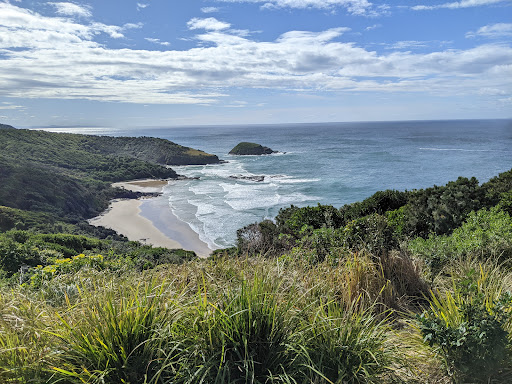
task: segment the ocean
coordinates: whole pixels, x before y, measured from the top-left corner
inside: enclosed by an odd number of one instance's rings
[[[329,204],[339,207],[345,204],[360,201],[378,191],[387,189],[410,190],[446,184],[460,176],[475,177],[482,183],[512,168],[512,120],[458,120],[454,121],[426,121],[300,124],[182,127],[168,128],[53,128],[48,131],[120,136],[150,136],[164,138],[183,145],[215,154],[228,162],[216,165],[172,167],[180,174],[198,179],[172,181],[163,192],[169,203],[169,209],[180,219],[185,222],[213,249],[231,246],[235,244],[237,228],[276,216],[280,209],[292,205],[301,206]],[[267,156],[232,156],[227,153],[241,141],[255,142],[269,147],[281,153]],[[264,176],[264,181],[260,182],[236,178],[230,176]]]

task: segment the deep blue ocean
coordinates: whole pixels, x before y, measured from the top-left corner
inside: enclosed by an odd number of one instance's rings
[[[169,199],[169,207],[177,217],[189,224],[212,249],[234,245],[236,230],[248,224],[274,217],[280,209],[291,205],[304,206],[320,203],[339,206],[361,200],[382,189],[411,190],[446,184],[460,176],[475,177],[482,183],[512,167],[512,120],[472,120],[468,121],[427,121],[264,125],[121,129],[117,128],[72,128],[47,129],[52,131],[121,136],[150,136],[168,139],[179,144],[215,154],[228,163],[218,165],[173,167],[178,173],[200,179],[174,181],[165,188],[164,195]],[[241,141],[256,142],[283,153],[267,156],[232,157],[227,153]],[[229,178],[237,175],[248,176],[266,176],[262,182]]]

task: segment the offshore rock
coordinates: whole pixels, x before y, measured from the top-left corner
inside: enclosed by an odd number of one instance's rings
[[[272,154],[277,152],[268,147],[263,146],[259,144],[247,142],[241,142],[232,149],[228,154],[235,155],[265,155]]]
[[[235,175],[231,175],[233,176],[229,176],[229,178],[235,179],[252,181],[257,182],[263,182],[265,178],[265,176],[251,176]]]

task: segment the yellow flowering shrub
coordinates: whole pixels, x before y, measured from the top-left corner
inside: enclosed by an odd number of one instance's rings
[[[81,254],[68,258],[63,258],[55,259],[53,263],[45,266],[39,265],[32,269],[32,275],[30,279],[30,283],[31,287],[36,288],[40,286],[43,281],[47,281],[53,279],[55,276],[66,273],[74,273],[85,267],[92,268],[96,270],[111,269],[116,270],[121,269],[124,264],[122,259],[107,260],[106,261],[102,255],[90,255]]]

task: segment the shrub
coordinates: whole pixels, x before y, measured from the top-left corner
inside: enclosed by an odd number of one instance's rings
[[[307,261],[312,264],[319,263],[328,260],[331,262],[337,262],[342,257],[349,253],[346,248],[343,230],[330,228],[315,229],[317,230],[307,231],[310,233],[304,236],[299,242],[298,248],[302,248],[303,251],[307,250],[310,252],[301,252],[308,257],[306,257]]]
[[[373,214],[378,214],[382,215],[389,211],[392,211],[398,209],[406,204],[409,196],[411,192],[402,192],[394,190],[386,190],[384,191],[379,191],[362,201],[346,205],[340,208],[340,213],[343,218],[343,222],[346,224],[351,221]]]
[[[446,234],[450,234],[453,230],[461,225],[471,211],[475,211],[487,206],[488,201],[485,195],[485,190],[478,185],[478,180],[474,177],[470,179],[460,177],[455,181],[450,182],[445,186],[436,186],[423,190],[415,191],[410,195],[407,206],[405,210],[407,227],[411,236],[416,236],[425,237],[432,233],[439,235]]]
[[[26,274],[30,276],[30,286],[33,288],[39,288],[44,281],[48,281],[61,274],[78,272],[82,268],[87,267],[99,270],[107,269],[118,270],[125,268],[127,265],[121,259],[109,260],[105,260],[102,255],[87,255],[82,254],[69,258],[55,259],[53,264],[47,265],[45,266],[39,265],[32,269]]]
[[[426,343],[435,348],[443,355],[448,374],[452,377],[455,383],[478,382],[487,382],[504,367],[508,352],[508,334],[505,328],[512,305],[512,297],[508,294],[502,294],[495,298],[487,296],[484,289],[487,276],[481,268],[478,278],[474,270],[467,274],[465,278],[455,282],[453,295],[451,292],[432,294],[430,301],[430,308],[418,317],[420,329]]]
[[[386,253],[398,245],[392,229],[387,220],[384,216],[377,214],[373,214],[353,221],[346,225],[344,231],[345,243],[352,250],[357,251],[365,249],[376,256]]]
[[[429,267],[434,277],[450,260],[459,259],[465,256],[476,256],[482,259],[491,256],[506,260],[512,257],[512,218],[498,207],[494,207],[488,210],[484,208],[476,212],[472,212],[461,227],[456,229],[450,236],[443,235],[439,236],[432,235],[426,239],[418,238],[410,242],[408,246],[412,253],[423,258]]]

